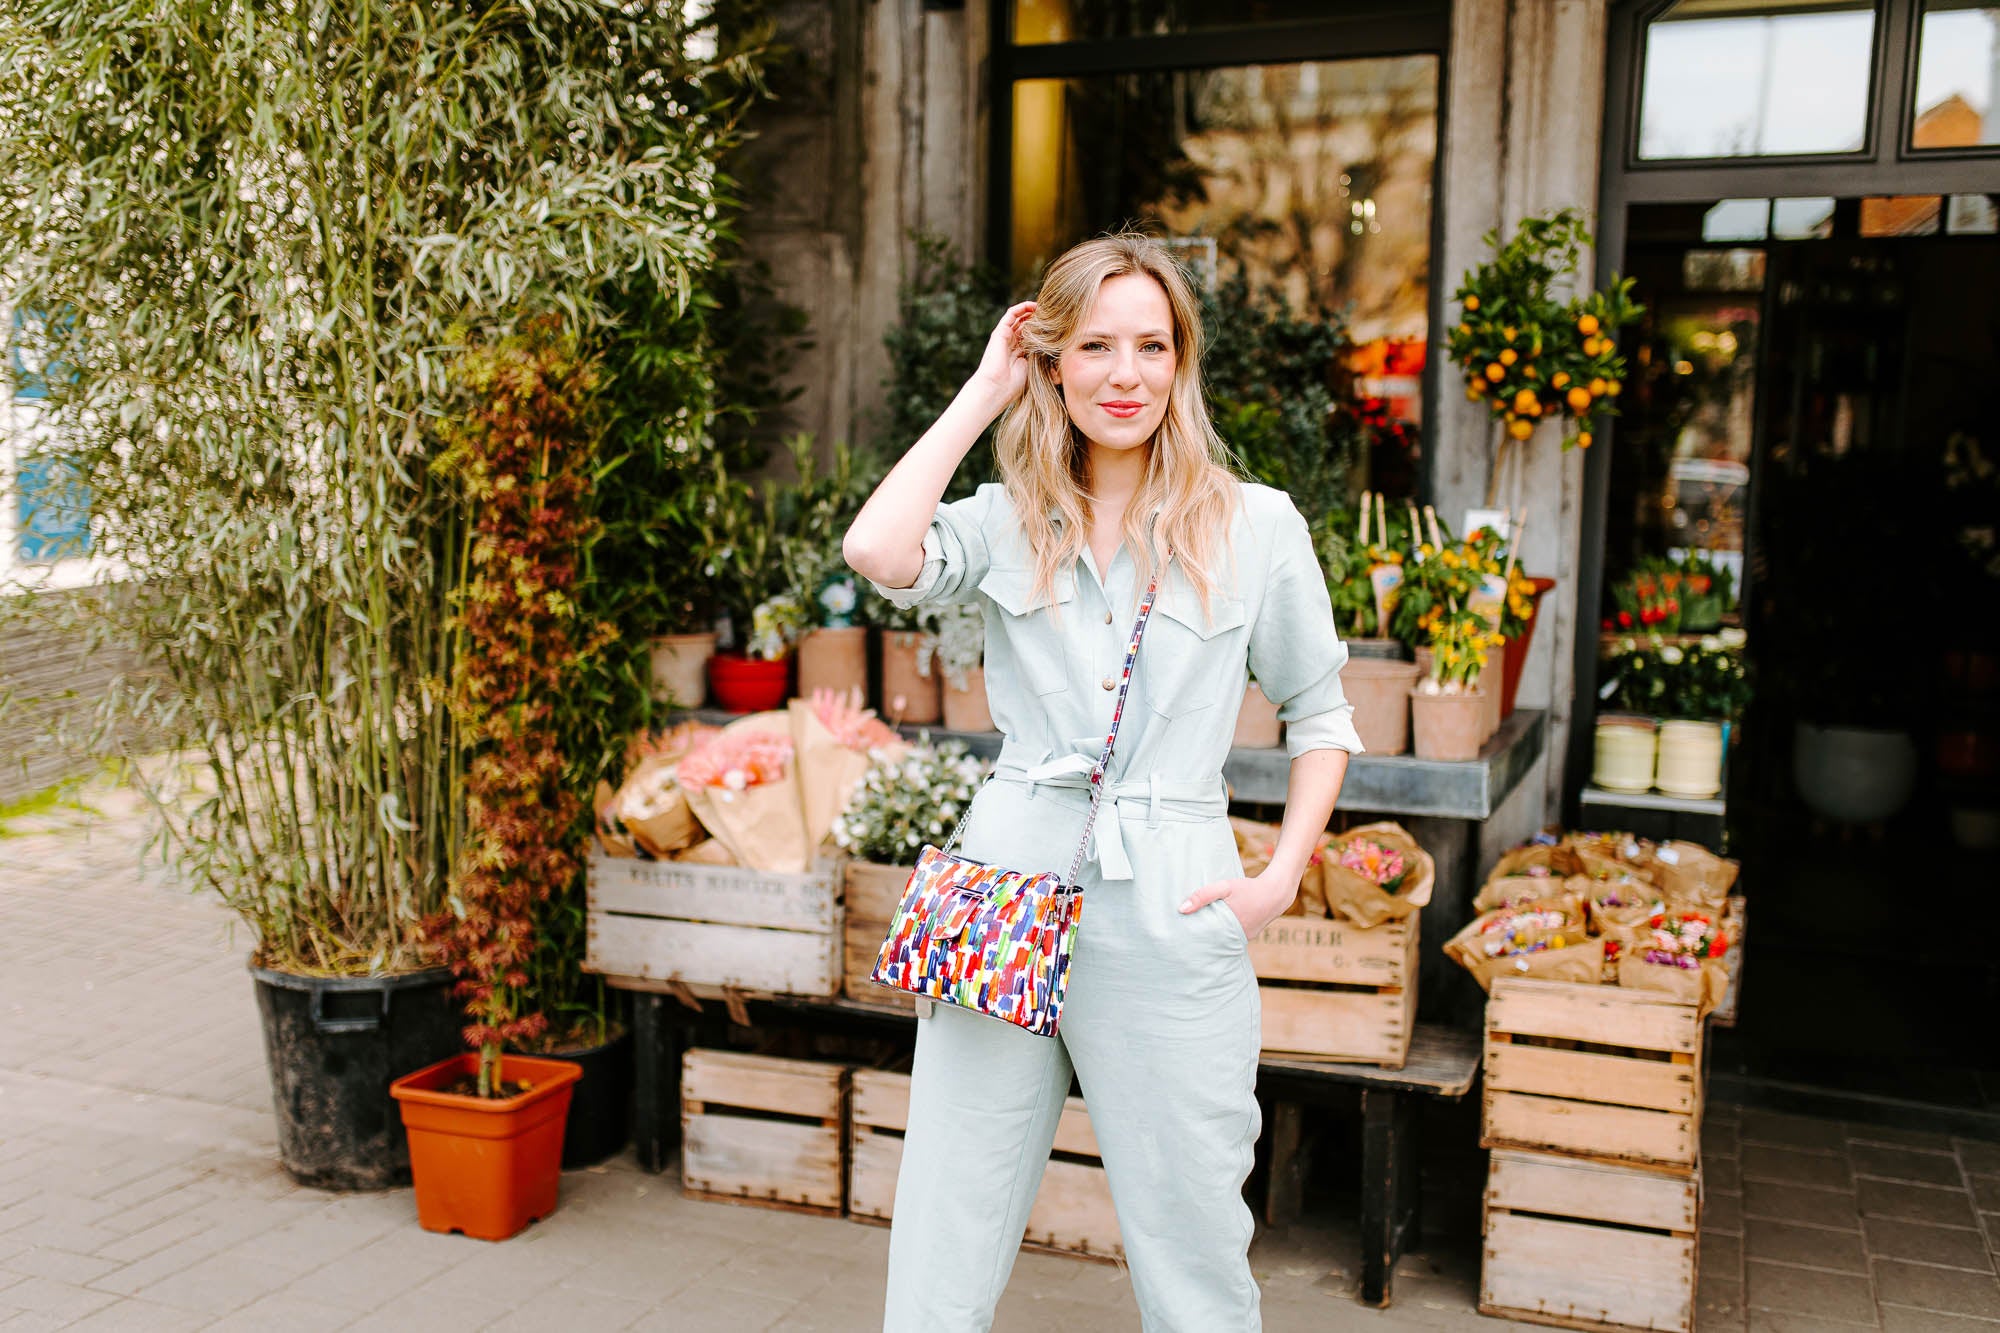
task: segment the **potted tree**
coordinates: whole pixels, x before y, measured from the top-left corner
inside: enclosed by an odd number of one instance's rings
[[[654,218],[700,218],[726,191],[715,176],[753,60],[693,58],[678,9],[610,17],[603,7],[556,0],[532,23],[493,23],[485,12],[374,6],[367,25],[275,6],[231,10],[229,41],[189,40],[165,82],[155,62],[120,59],[114,8],[86,0],[0,34],[9,67],[39,69],[41,94],[0,116],[0,261],[15,310],[89,313],[20,330],[38,364],[58,364],[42,414],[51,459],[91,497],[95,552],[127,573],[116,603],[89,603],[97,627],[145,650],[149,674],[105,693],[106,735],[142,733],[192,764],[128,770],[154,800],[166,856],[185,881],[213,888],[247,925],[284,1167],[301,1183],[377,1189],[408,1180],[407,1144],[387,1088],[392,1077],[454,1050],[458,1025],[436,941],[418,927],[441,908],[461,832],[457,724],[443,695],[460,642],[446,624],[466,540],[455,488],[427,467],[447,405],[453,349],[510,319],[524,289],[597,320],[605,272],[703,272],[715,261],[715,232],[701,224],[665,229]],[[673,118],[631,115],[662,78],[690,104]],[[340,78],[270,78],[280,69],[341,70]],[[465,89],[479,89],[484,114],[467,118]]]
[[[466,837],[452,874],[449,906],[429,923],[455,973],[469,1019],[464,1038],[475,1049],[398,1078],[391,1088],[409,1132],[419,1218],[425,1229],[502,1240],[554,1209],[570,1093],[583,1071],[574,1063],[506,1053],[506,1047],[541,1036],[548,1020],[522,1004],[535,944],[535,907],[578,876],[581,803],[566,779],[556,701],[573,689],[603,637],[599,627],[580,623],[575,595],[580,556],[591,535],[586,496],[594,464],[587,411],[597,373],[550,320],[538,320],[522,336],[466,355],[457,367],[471,407],[446,427],[450,447],[437,466],[460,480],[474,513],[465,586],[452,627],[464,642],[452,679],[452,704],[466,758]]]

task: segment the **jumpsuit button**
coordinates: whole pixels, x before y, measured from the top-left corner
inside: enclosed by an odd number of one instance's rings
[[[1104,616],[1104,622],[1108,625],[1113,623],[1113,613],[1109,610],[1107,610]]]
[[[1115,684],[1114,678],[1110,676],[1106,676],[1101,681],[1101,686],[1104,690],[1109,691],[1113,689]]]

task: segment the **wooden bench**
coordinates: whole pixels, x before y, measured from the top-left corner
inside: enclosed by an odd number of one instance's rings
[[[1304,1106],[1320,1106],[1359,1093],[1362,1118],[1361,1301],[1380,1308],[1391,1304],[1395,1263],[1421,1240],[1420,1107],[1426,1097],[1455,1102],[1471,1092],[1480,1066],[1480,1035],[1441,1025],[1418,1023],[1403,1069],[1267,1056],[1260,1062],[1260,1088],[1274,1095],[1277,1112],[1272,1119],[1272,1182],[1266,1217],[1295,1215],[1303,1182],[1295,1166]],[[644,989],[634,993],[636,1084],[634,1135],[640,1166],[653,1173],[674,1162],[680,1122],[679,1073],[688,1030],[680,1003],[666,994]],[[908,1011],[847,1000],[776,996],[748,998],[750,1007],[794,1020],[834,1027],[871,1024],[908,1029],[915,1021]]]

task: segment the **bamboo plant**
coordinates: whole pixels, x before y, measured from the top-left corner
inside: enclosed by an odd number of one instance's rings
[[[576,331],[602,322],[606,274],[641,273],[681,303],[715,255],[716,158],[755,75],[748,55],[693,58],[683,7],[566,0],[437,6],[366,0],[339,5],[189,5],[177,0],[0,0],[0,67],[36,72],[0,90],[0,266],[32,363],[49,366],[48,451],[91,501],[94,547],[130,590],[119,627],[154,658],[159,674],[108,699],[194,758],[194,791],[155,780],[165,853],[193,880],[214,887],[251,927],[260,964],[307,973],[378,973],[427,966],[437,953],[422,924],[448,906],[447,876],[464,845],[460,728],[448,703],[459,650],[446,593],[465,577],[466,526],[454,480],[432,469],[462,348],[500,335],[520,310],[553,309]]]

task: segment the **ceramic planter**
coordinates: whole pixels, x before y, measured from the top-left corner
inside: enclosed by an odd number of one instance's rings
[[[716,636],[713,632],[654,636],[650,641],[652,694],[655,699],[679,708],[698,708],[706,701],[708,663],[715,653]]]
[[[942,717],[945,728],[952,731],[991,732],[994,726],[988,702],[983,667],[974,667],[965,671],[966,689],[955,689],[948,676],[944,682],[942,701]]]
[[[1485,691],[1477,689],[1459,694],[1427,694],[1414,688],[1409,693],[1416,755],[1419,759],[1452,762],[1468,761],[1477,758],[1486,738],[1483,731],[1488,705]]]
[[[868,628],[861,626],[840,628],[821,628],[808,631],[801,637],[797,650],[797,694],[809,700],[817,690],[828,689],[844,697],[857,696],[865,700],[868,676]]]
[[[1793,778],[1807,806],[1823,818],[1868,824],[1888,818],[1902,810],[1913,792],[1917,765],[1916,747],[1906,731],[1818,725],[1799,721],[1794,729]]]
[[[1410,741],[1410,697],[1419,673],[1415,663],[1379,658],[1351,658],[1341,671],[1342,689],[1354,707],[1354,724],[1367,753],[1383,757],[1407,752]]]
[[[571,1062],[513,1055],[501,1057],[501,1081],[525,1083],[528,1089],[512,1097],[487,1099],[442,1090],[478,1068],[478,1055],[468,1052],[398,1079],[390,1086],[408,1134],[419,1221],[424,1230],[461,1233],[477,1239],[504,1240],[551,1213],[557,1204],[565,1127],[574,1083],[581,1077],[581,1067]]]
[[[790,677],[791,662],[789,658],[770,661],[755,659],[736,653],[718,653],[709,662],[710,683],[719,706],[728,711],[739,713],[768,711],[780,707],[787,696]]]
[[[879,711],[884,720],[892,724],[932,725],[939,722],[942,714],[941,673],[933,662],[929,676],[920,675],[917,670],[917,649],[922,636],[914,631],[885,630],[883,634],[881,707]]]
[[[1540,605],[1545,594],[1555,586],[1557,580],[1537,577],[1530,579],[1534,586],[1529,598],[1534,612],[1516,640],[1509,642],[1501,676],[1501,716],[1503,720],[1514,711],[1521,678],[1540,616]]]
[[[1723,734],[1720,722],[1686,721],[1665,721],[1659,727],[1655,784],[1662,791],[1672,795],[1705,799],[1716,795],[1722,790]]]
[[[1657,753],[1657,728],[1651,719],[1622,715],[1606,715],[1599,718],[1595,728],[1593,782],[1606,790],[1637,793],[1651,790],[1654,781]]]

